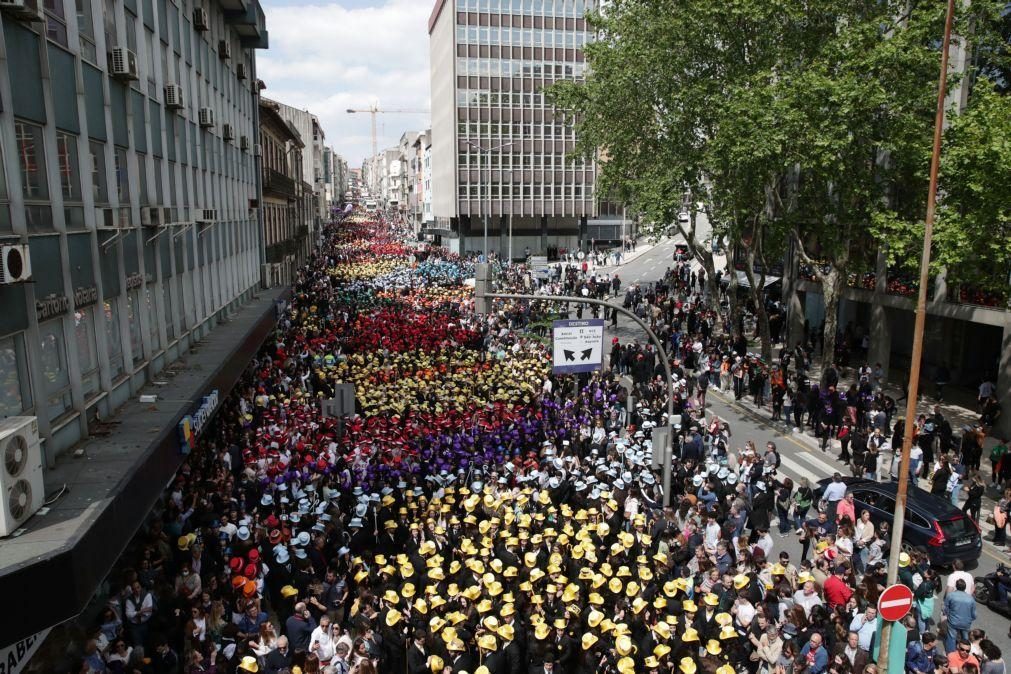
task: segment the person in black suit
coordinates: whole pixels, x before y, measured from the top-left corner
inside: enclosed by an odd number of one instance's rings
[[[277,674],[283,670],[287,670],[291,668],[292,664],[292,653],[290,649],[287,637],[283,636],[278,638],[276,648],[268,653],[264,658],[264,668],[265,674]]]

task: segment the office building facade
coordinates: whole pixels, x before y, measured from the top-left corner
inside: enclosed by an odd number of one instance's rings
[[[424,232],[460,252],[483,250],[484,214],[488,214],[489,251],[504,256],[527,247],[545,253],[549,247],[574,248],[587,238],[587,221],[595,215],[595,163],[576,156],[573,126],[564,120],[545,99],[544,90],[561,79],[581,80],[585,74],[584,46],[592,37],[584,14],[596,6],[595,0],[437,0],[429,21],[432,90],[432,133],[433,223]]]
[[[256,0],[28,0],[21,6],[5,2],[0,18],[0,246],[22,246],[32,272],[22,283],[5,277],[0,292],[0,416],[37,415],[47,461],[89,434],[89,424],[112,413],[253,293],[260,281],[263,248],[257,223],[259,180],[255,150],[257,127],[255,50],[268,46],[263,13]]]

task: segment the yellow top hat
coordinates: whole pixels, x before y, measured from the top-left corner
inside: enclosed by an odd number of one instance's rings
[[[721,640],[726,639],[730,639],[739,637],[736,631],[733,627],[728,625],[723,627],[720,632],[719,637]]]
[[[737,574],[733,579],[734,587],[739,590],[747,586],[750,581],[750,579],[747,575],[743,574]]]
[[[712,655],[719,655],[722,651],[719,641],[710,638],[707,642],[705,647],[707,652]]]
[[[685,674],[694,674],[697,670],[697,665],[691,657],[682,657],[679,663],[679,670]]]
[[[717,606],[719,603],[719,597],[715,593],[709,592],[703,598],[704,603],[710,606]]]
[[[631,639],[630,636],[622,634],[615,641],[615,648],[619,655],[624,656],[628,656],[634,652],[636,648]]]
[[[592,628],[596,628],[601,622],[604,618],[604,614],[596,609],[592,609],[587,616],[587,622],[588,626]]]
[[[396,609],[390,609],[387,614],[385,621],[387,626],[392,627],[398,624],[403,617],[401,613]]]
[[[681,638],[682,641],[699,641],[699,636],[697,630],[691,627],[686,627],[685,631]]]
[[[583,650],[589,650],[598,641],[598,637],[592,633],[588,632],[582,635],[581,642]]]
[[[635,671],[635,663],[632,657],[623,657],[615,664],[620,674],[633,674]]]
[[[729,625],[733,622],[733,618],[730,614],[725,612],[722,612],[715,615],[715,620],[721,627]]]
[[[665,640],[669,640],[671,637],[671,630],[669,625],[665,622],[659,622],[651,628],[657,636]]]

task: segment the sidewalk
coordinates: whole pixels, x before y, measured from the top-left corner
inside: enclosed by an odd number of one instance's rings
[[[635,251],[622,254],[621,262],[617,265],[607,264],[600,266],[591,266],[589,271],[598,272],[612,273],[621,269],[627,265],[658,247],[673,242],[673,238],[664,236],[653,244],[644,243],[637,243]],[[608,261],[613,260],[613,252],[618,248],[613,248],[608,251]]]

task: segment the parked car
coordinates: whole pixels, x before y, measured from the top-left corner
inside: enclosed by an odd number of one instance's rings
[[[982,547],[981,530],[976,522],[951,503],[920,488],[910,485],[908,489],[902,540],[904,549],[920,548],[926,550],[932,564],[946,567],[958,559],[972,566],[981,555]],[[877,482],[861,478],[844,477],[847,488],[854,496],[856,514],[858,518],[863,510],[868,510],[874,523],[893,522],[897,490],[897,482]],[[826,478],[819,481],[821,491],[833,478]]]

